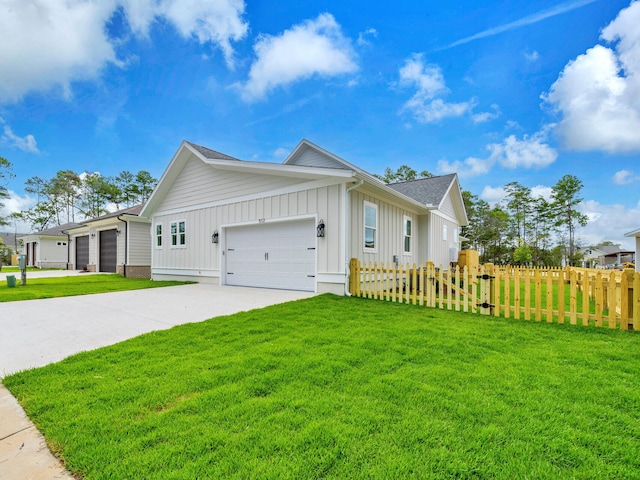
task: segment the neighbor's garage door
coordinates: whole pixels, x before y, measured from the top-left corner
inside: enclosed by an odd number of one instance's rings
[[[84,269],[89,262],[89,236],[82,236],[76,238],[76,256],[75,269]]]
[[[111,230],[105,230],[100,232],[99,240],[99,250],[100,256],[99,271],[104,272],[109,272],[116,273],[117,251],[117,240],[116,229]]]
[[[315,226],[313,221],[292,221],[294,222],[271,223],[229,228],[226,231],[226,284],[233,285],[311,291],[315,290],[316,250]]]

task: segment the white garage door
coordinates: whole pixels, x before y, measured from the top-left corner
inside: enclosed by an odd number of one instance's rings
[[[226,229],[226,284],[233,285],[311,291],[315,291],[316,250],[315,222],[305,220],[288,222],[263,224],[230,228]]]

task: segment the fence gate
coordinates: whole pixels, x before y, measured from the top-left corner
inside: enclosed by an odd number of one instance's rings
[[[480,309],[480,313],[484,315],[493,315],[495,306],[494,303],[494,281],[495,277],[488,272],[489,269],[482,268],[477,277],[479,285],[479,301],[476,306]]]

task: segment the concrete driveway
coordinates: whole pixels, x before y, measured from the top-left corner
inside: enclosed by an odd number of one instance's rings
[[[50,299],[0,303],[0,377],[25,369],[46,365],[76,353],[116,343],[150,331],[165,329],[181,324],[188,323],[308,297],[315,295],[305,292],[196,284]]]

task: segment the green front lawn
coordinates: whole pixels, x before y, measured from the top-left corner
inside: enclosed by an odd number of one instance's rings
[[[19,275],[16,275],[16,287],[8,287],[4,279],[0,285],[0,302],[4,302],[79,295],[141,289],[184,284],[186,282],[170,281],[153,281],[146,279],[125,278],[117,274],[84,275],[64,277],[44,278],[29,278],[28,272],[26,285],[21,284]]]
[[[640,478],[640,337],[634,333],[515,321],[362,299],[326,295],[147,334],[117,345],[77,355],[57,364],[7,377],[3,382],[16,395],[51,447],[73,472],[87,479],[304,478],[394,478],[599,479]]]

